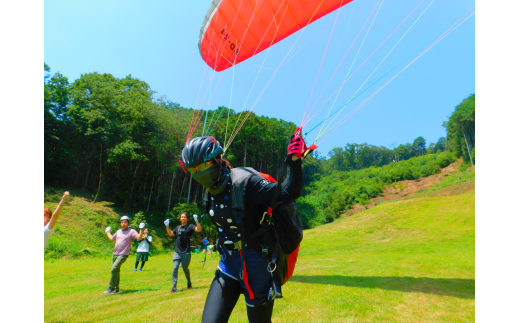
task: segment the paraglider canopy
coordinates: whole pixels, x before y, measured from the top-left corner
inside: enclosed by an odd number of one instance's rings
[[[203,60],[213,69],[218,72],[237,64],[257,54],[316,20],[348,3],[353,0],[294,0],[290,1],[282,0],[271,1],[265,0],[248,1],[244,0],[214,0],[207,13],[201,28],[198,45]]]

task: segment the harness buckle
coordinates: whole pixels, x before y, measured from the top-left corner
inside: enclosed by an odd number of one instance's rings
[[[276,267],[276,263],[275,262],[274,267],[271,271],[271,264],[273,263],[269,262],[267,266],[267,271],[271,273],[273,273],[276,269],[277,265]]]
[[[261,246],[263,255],[264,254],[268,254],[268,247],[263,248],[265,247],[262,245]]]
[[[235,249],[240,250],[242,249],[241,245],[241,241],[240,240],[236,242],[234,242],[234,245]]]
[[[225,242],[224,240],[224,245],[231,245],[235,246],[235,243],[231,241],[227,240]],[[227,253],[229,253],[230,256],[232,256],[232,250],[228,250],[228,249],[224,247],[223,249],[225,249]]]
[[[274,296],[273,286],[272,288],[271,286],[269,291],[267,300],[271,300],[269,299]]]
[[[269,212],[268,211],[264,212],[262,218],[260,222],[261,225],[263,221],[266,220],[269,225],[271,223],[270,218],[271,218],[271,214],[267,213]],[[267,219],[266,217],[267,214]]]

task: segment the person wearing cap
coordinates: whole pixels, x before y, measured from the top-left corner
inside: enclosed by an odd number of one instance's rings
[[[140,223],[139,226],[140,232],[138,233],[133,229],[129,229],[129,216],[123,216],[120,220],[121,229],[117,231],[113,236],[110,232],[112,227],[106,227],[105,231],[108,237],[111,241],[115,241],[115,245],[113,254],[111,274],[111,278],[108,289],[102,294],[107,294],[112,295],[119,292],[120,272],[121,265],[127,260],[131,247],[131,242],[136,239],[141,241],[143,237],[143,230],[145,226],[145,223]]]
[[[178,275],[178,269],[181,263],[183,268],[184,273],[187,280],[187,287],[188,289],[192,288],[190,273],[188,268],[191,260],[191,251],[190,238],[194,232],[201,232],[202,228],[198,220],[198,215],[194,214],[193,216],[197,225],[188,224],[188,212],[183,212],[180,217],[181,225],[178,226],[172,231],[169,226],[169,218],[164,221],[168,235],[171,237],[177,236],[175,250],[173,257],[173,265],[172,280],[173,286],[169,294],[172,294],[178,291],[176,287]]]

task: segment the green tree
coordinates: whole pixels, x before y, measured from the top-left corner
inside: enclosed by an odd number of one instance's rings
[[[444,137],[440,137],[438,141],[435,145],[435,151],[438,152],[445,151],[446,138]]]
[[[426,149],[426,140],[421,136],[414,140],[412,147],[415,152],[416,157],[417,156],[420,156],[424,154]]]
[[[471,156],[471,152],[475,146],[475,94],[472,94],[458,105],[455,110],[449,118],[450,119],[442,125],[447,129],[450,149],[458,156],[462,156],[466,162],[474,163]]]

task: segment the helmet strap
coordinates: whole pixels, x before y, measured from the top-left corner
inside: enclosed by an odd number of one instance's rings
[[[216,183],[213,187],[209,189],[209,192],[214,195],[216,195],[222,192],[225,188],[230,178],[229,174],[229,170],[218,163],[219,162],[215,159],[216,162],[220,165],[219,176]],[[224,178],[222,180],[223,173],[226,173]]]

